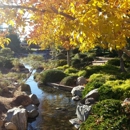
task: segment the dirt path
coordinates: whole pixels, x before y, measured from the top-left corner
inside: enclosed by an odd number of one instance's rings
[[[96,58],[93,62],[92,60],[92,65],[102,65],[104,64],[109,60],[114,58],[102,57],[96,57]]]

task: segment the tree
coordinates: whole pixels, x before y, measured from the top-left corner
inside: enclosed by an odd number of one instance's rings
[[[20,27],[24,31],[26,25],[31,26],[33,28],[28,38],[30,39],[28,42],[29,44],[38,42],[42,48],[44,48],[49,45],[50,41],[55,41],[55,45],[56,47],[60,46],[64,46],[66,44],[73,47],[78,46],[81,51],[87,51],[97,46],[98,46],[112,50],[120,50],[124,51],[127,44],[126,38],[130,38],[130,0],[75,0],[77,1],[71,0],[60,0],[62,1],[54,0],[50,0],[46,1],[40,0],[39,1],[35,0],[19,0],[21,1],[11,0],[13,1],[4,0],[4,2],[0,4],[0,10],[1,14],[0,21],[2,23],[7,23],[13,26],[18,29]],[[63,36],[65,38],[70,38],[67,42],[63,40]]]
[[[19,37],[17,33],[16,34],[11,26],[9,26],[9,32],[8,30],[9,33],[5,36],[10,39],[10,41],[8,45],[5,46],[9,47],[13,52],[17,53],[20,53],[21,52],[21,48],[20,44],[21,42]]]

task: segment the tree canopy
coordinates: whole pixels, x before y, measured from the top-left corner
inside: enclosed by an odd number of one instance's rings
[[[123,49],[127,44],[126,38],[130,38],[130,0],[71,0],[46,0],[48,1],[42,0],[2,0],[0,3],[0,24],[5,23],[12,26],[20,31],[21,35],[28,32],[28,42],[29,44],[33,43],[37,43],[43,48],[47,47],[52,45],[49,43],[53,43],[56,46],[61,46],[67,49],[77,46],[79,47],[81,51],[86,51],[95,47],[96,46],[100,46],[104,48],[110,49],[119,50]],[[26,26],[31,29],[26,30]],[[4,37],[2,34],[0,37]]]

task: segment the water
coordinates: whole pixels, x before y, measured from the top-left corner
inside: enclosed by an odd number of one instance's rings
[[[35,93],[39,99],[40,103],[39,108],[39,115],[36,119],[36,120],[30,123],[28,123],[28,130],[75,130],[75,129],[69,122],[69,120],[76,117],[75,112],[76,106],[76,102],[75,102],[71,100],[71,96],[70,92],[67,92],[59,90],[58,89],[47,86],[41,86],[41,88],[39,88],[37,83],[35,82],[33,78],[33,74],[36,72],[34,70],[32,74],[29,78],[26,82],[26,83],[30,85],[31,89],[31,91],[34,95]],[[30,67],[26,65],[26,68],[32,69]]]

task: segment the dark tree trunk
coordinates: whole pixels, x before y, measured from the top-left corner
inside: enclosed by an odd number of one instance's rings
[[[120,50],[118,51],[118,55],[120,59],[120,68],[122,72],[126,72],[124,64],[123,57],[122,59],[123,52],[124,51]]]

